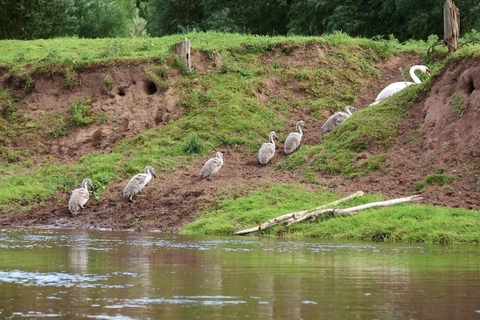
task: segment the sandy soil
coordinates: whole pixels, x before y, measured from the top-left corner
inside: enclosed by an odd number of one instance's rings
[[[389,154],[384,170],[373,172],[365,177],[347,179],[337,176],[317,176],[318,180],[326,186],[335,186],[335,191],[344,196],[358,190],[379,194],[388,199],[412,194],[414,183],[433,173],[440,172],[454,175],[456,179],[447,187],[429,186],[422,203],[479,210],[480,199],[477,183],[480,171],[480,125],[480,65],[478,59],[454,62],[442,74],[436,75],[431,91],[423,96],[400,126],[401,133]],[[135,203],[124,202],[120,196],[127,181],[114,181],[98,201],[91,199],[82,215],[72,216],[67,209],[69,194],[54,197],[22,215],[6,213],[0,215],[0,225],[9,226],[72,228],[80,229],[174,231],[196,218],[197,210],[212,202],[216,193],[225,188],[232,188],[234,196],[242,195],[244,189],[239,186],[267,181],[278,183],[299,183],[301,177],[298,172],[274,171],[274,164],[263,167],[256,166],[256,159],[227,148],[222,148],[226,164],[212,181],[198,180],[198,174],[203,164],[213,153],[189,165],[177,168],[171,173],[159,172]],[[143,70],[149,66],[138,63],[127,66],[107,66],[86,70],[80,74],[71,71],[77,84],[73,89],[65,88],[65,79],[61,77],[36,79],[34,88],[23,93],[24,99],[20,110],[33,116],[53,116],[66,112],[72,102],[86,96],[92,97],[91,104],[95,109],[102,110],[107,118],[115,121],[90,126],[63,137],[42,141],[43,152],[38,152],[39,137],[23,136],[11,145],[35,149],[39,157],[50,157],[60,162],[76,160],[81,155],[94,150],[107,151],[123,138],[132,136],[154,126],[161,126],[171,119],[175,120],[182,116],[182,109],[176,105],[180,99],[169,89],[165,93],[155,89]],[[378,65],[381,75],[380,80],[373,85],[367,85],[354,102],[357,109],[365,108],[388,83],[401,80],[399,67],[421,63],[420,56],[404,56],[393,58]],[[318,143],[323,121],[292,107],[292,119],[304,119],[308,126],[304,133],[303,144],[314,145]],[[282,62],[300,66],[312,63],[311,51],[299,48],[289,53]],[[214,68],[217,61],[209,59],[205,53],[197,52],[192,55],[194,67],[202,74]],[[22,91],[25,80],[12,77],[0,71],[0,85]],[[272,94],[292,93],[274,79],[269,79],[264,89]],[[109,89],[103,82],[107,74],[113,78],[113,86]],[[283,145],[279,144],[273,163],[281,157]],[[458,100],[461,96],[462,115],[458,117]],[[259,100],[268,99],[268,95],[259,92]],[[318,185],[301,184],[306,188],[317,188]],[[291,122],[285,130],[294,129],[295,122]],[[172,74],[169,79],[174,80],[180,74]],[[317,48],[320,54],[329,48]],[[370,155],[358,154],[359,160]]]

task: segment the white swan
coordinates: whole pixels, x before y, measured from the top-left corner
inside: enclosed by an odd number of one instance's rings
[[[274,139],[277,139],[276,133],[272,130],[269,134],[269,142],[267,143],[263,143],[258,153],[258,160],[257,164],[260,165],[264,165],[271,161],[275,153],[275,144]]]
[[[369,106],[374,105],[396,93],[413,84],[418,84],[422,81],[416,76],[415,71],[420,71],[430,76],[430,72],[429,68],[423,65],[415,65],[411,67],[409,72],[410,76],[414,82],[403,81],[391,83],[380,92],[376,98],[374,103]]]
[[[223,158],[223,154],[220,152],[216,152],[216,156],[206,161],[200,172],[200,179],[207,178],[209,181],[212,180],[212,175],[219,171],[223,164],[224,163]]]
[[[350,106],[346,106],[345,108],[345,112],[336,112],[331,116],[326,121],[321,128],[322,133],[323,132],[328,132],[332,130],[337,126],[341,124],[353,114],[356,110],[354,107]]]
[[[141,191],[150,181],[152,177],[156,177],[154,168],[150,166],[146,166],[143,173],[136,174],[133,178],[131,178],[126,187],[122,196],[132,202],[134,202],[133,197]]]
[[[296,127],[296,131],[291,133],[288,135],[284,145],[284,155],[288,155],[295,151],[299,148],[303,134],[301,127],[306,127],[306,123],[302,120],[297,122]]]
[[[87,178],[82,181],[82,187],[77,189],[73,190],[70,198],[68,207],[70,212],[74,215],[76,215],[80,213],[84,208],[84,206],[89,199],[89,195],[88,186],[92,187],[93,189],[93,185],[92,180]]]

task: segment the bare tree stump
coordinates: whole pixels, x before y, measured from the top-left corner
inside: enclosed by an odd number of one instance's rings
[[[180,56],[183,61],[186,61],[187,66],[188,70],[191,70],[191,66],[190,47],[190,42],[191,41],[186,38],[185,39],[178,43],[174,44],[174,51]]]
[[[444,42],[447,46],[450,53],[456,51],[458,48],[458,42],[460,31],[460,12],[457,6],[453,2],[453,0],[446,0],[444,6]]]

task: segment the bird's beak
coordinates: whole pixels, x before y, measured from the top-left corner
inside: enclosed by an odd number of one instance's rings
[[[429,77],[431,74],[429,70],[427,70],[426,73]]]

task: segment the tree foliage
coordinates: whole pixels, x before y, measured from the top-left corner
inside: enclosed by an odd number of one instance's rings
[[[394,37],[401,41],[412,39],[427,39],[432,34],[443,38],[443,7],[445,0],[289,0],[99,0],[0,0],[0,39],[23,39],[46,38],[73,35],[88,38],[138,36],[146,36],[146,31],[153,36],[161,36],[192,31],[208,31],[231,32],[265,35],[319,35],[339,30],[352,36],[371,37]],[[478,0],[455,0],[455,4],[461,9],[461,34],[469,32],[473,29],[480,30],[480,4]]]
[[[71,12],[72,4],[72,0],[0,0],[0,39],[23,39],[50,38],[72,33],[73,29]]]
[[[26,39],[49,38],[75,35],[86,38],[115,37],[127,36],[134,22],[138,17],[135,0],[0,0],[0,39]]]

